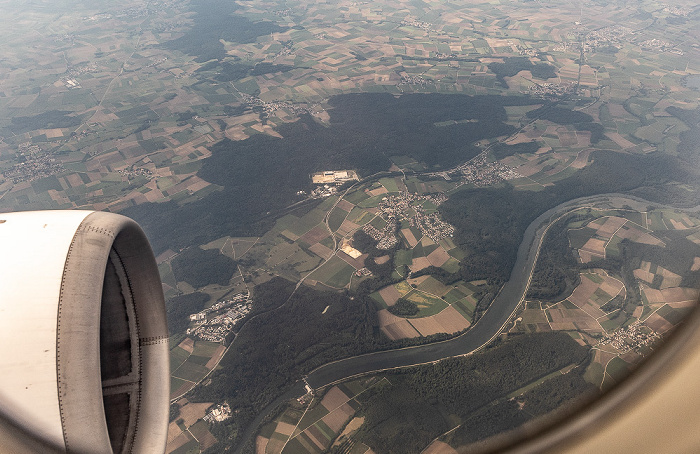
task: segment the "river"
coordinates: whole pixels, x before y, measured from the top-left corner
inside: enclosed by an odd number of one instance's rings
[[[451,357],[467,355],[479,350],[500,334],[524,298],[543,238],[553,220],[573,210],[600,202],[614,200],[619,208],[622,204],[635,205],[644,210],[647,205],[660,205],[639,198],[622,194],[610,193],[570,200],[544,212],[531,223],[526,230],[518,250],[516,261],[509,279],[504,285],[488,309],[473,327],[465,333],[455,338],[445,341],[395,350],[382,351],[344,359],[323,365],[308,374],[305,380],[312,388],[316,389],[356,376],[384,370],[428,363]]]
[[[468,355],[477,351],[484,347],[500,334],[516,312],[526,293],[537,257],[544,237],[552,221],[574,210],[602,202],[611,202],[616,208],[626,204],[643,211],[650,205],[679,209],[674,207],[660,204],[629,195],[616,193],[609,193],[573,199],[550,209],[538,216],[527,228],[519,247],[515,264],[509,278],[482,317],[467,332],[450,340],[401,349],[382,351],[348,358],[328,363],[310,372],[304,379],[307,384],[315,390],[353,377],[392,369],[429,363],[452,357]],[[261,412],[245,432],[236,453],[241,452],[242,447],[253,434],[260,422],[284,400],[300,396],[304,393],[301,380]],[[700,211],[700,206],[681,211],[695,212]]]

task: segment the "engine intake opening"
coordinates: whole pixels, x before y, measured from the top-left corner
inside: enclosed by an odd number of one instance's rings
[[[103,402],[105,410],[105,418],[113,453],[128,452],[133,441],[134,431],[138,415],[139,373],[139,348],[135,309],[126,271],[116,251],[111,249],[105,270],[101,301],[100,324],[100,360]]]

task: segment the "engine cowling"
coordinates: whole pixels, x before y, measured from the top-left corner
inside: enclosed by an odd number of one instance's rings
[[[0,452],[64,452],[117,453],[122,452],[155,453],[164,451],[167,433],[169,392],[169,363],[168,334],[162,288],[154,256],[143,232],[133,220],[113,213],[85,211],[40,211],[0,214],[0,425]]]

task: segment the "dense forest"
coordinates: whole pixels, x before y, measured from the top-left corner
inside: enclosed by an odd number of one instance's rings
[[[533,64],[528,57],[506,57],[503,63],[495,62],[489,64],[487,68],[496,74],[497,79],[504,87],[508,88],[508,85],[504,77],[513,77],[521,71],[530,71],[533,77],[541,79],[557,78],[555,66],[542,62],[542,63]]]
[[[212,61],[199,68],[196,72],[198,73],[215,72],[214,79],[225,82],[238,80],[250,76],[256,76],[281,72],[287,72],[295,67],[288,65],[280,65],[264,62],[253,65],[246,64],[235,61]]]
[[[569,223],[594,218],[590,214],[576,213],[564,217],[550,227],[540,249],[538,259],[533,272],[530,285],[528,289],[527,297],[543,300],[561,300],[571,292],[580,283],[579,267],[579,261],[574,257],[567,233]]]
[[[186,249],[172,259],[171,264],[173,273],[177,281],[184,281],[196,288],[200,288],[210,284],[227,285],[236,270],[236,262],[230,258],[221,254],[217,249],[204,250],[195,246]]]
[[[247,426],[257,413],[305,373],[331,360],[368,351],[383,341],[377,329],[372,300],[358,297],[353,298],[337,293],[321,292],[302,286],[289,298],[296,285],[281,278],[275,279],[255,287],[253,294],[253,309],[258,310],[261,303],[267,309],[278,308],[250,319],[239,332],[231,349],[220,363],[221,369],[216,372],[210,385],[194,389],[191,400],[214,402],[228,401],[232,408],[237,408],[239,412],[231,422],[219,427],[217,436],[233,436]]]
[[[516,154],[531,154],[536,152],[541,147],[534,139],[533,141],[509,145],[501,142],[494,144],[491,148],[491,152],[496,159],[500,160],[506,157]]]
[[[529,118],[538,118],[550,121],[558,124],[574,126],[578,131],[587,131],[591,133],[590,143],[594,144],[598,143],[604,136],[604,129],[603,125],[593,122],[593,118],[589,115],[583,112],[573,110],[557,106],[556,104],[549,104],[530,111],[525,115]]]
[[[446,440],[455,446],[463,446],[517,428],[536,417],[542,416],[555,411],[558,415],[571,413],[584,404],[595,395],[597,391],[595,387],[584,380],[582,373],[584,368],[580,367],[566,374],[550,378],[540,385],[528,391],[515,400],[503,399],[476,411],[464,420],[463,424],[448,436]]]
[[[678,153],[681,158],[696,166],[700,165],[700,108],[693,110],[686,110],[671,106],[666,109],[668,113],[681,120],[688,126],[689,130],[680,133],[680,142],[677,148]]]
[[[247,43],[254,42],[257,37],[287,30],[272,22],[264,21],[254,22],[234,13],[241,7],[234,2],[224,2],[213,0],[191,0],[190,7],[196,13],[193,17],[194,23],[181,37],[168,42],[164,45],[169,49],[176,50],[195,57],[195,61],[201,63],[216,59],[223,59],[227,55],[221,40],[230,42]]]
[[[354,94],[331,97],[330,127],[322,126],[307,115],[295,123],[281,125],[278,130],[284,139],[259,134],[242,141],[224,140],[210,147],[213,155],[205,160],[197,176],[224,188],[197,201],[181,205],[175,202],[147,203],[125,209],[122,213],[138,221],[146,232],[157,254],[167,249],[179,250],[194,244],[202,244],[225,235],[249,236],[258,235],[270,228],[273,220],[268,216],[299,200],[298,191],[312,188],[309,176],[312,172],[330,169],[353,168],[364,176],[388,169],[391,164],[389,156],[408,155],[431,166],[449,167],[475,156],[480,150],[471,144],[481,139],[507,134],[515,129],[506,123],[506,105],[528,105],[539,101],[521,97],[476,96],[425,94],[406,95],[396,98],[388,94]],[[478,121],[439,127],[434,123],[472,118]]]
[[[588,349],[579,345],[569,336],[563,333],[541,333],[517,336],[498,346],[468,357],[448,359],[435,364],[407,369],[390,374],[388,378],[391,384],[361,395],[365,422],[361,429],[361,440],[378,453],[419,453],[434,438],[454,427],[454,420],[447,415],[455,415],[463,421],[473,422],[475,415],[486,416],[483,411],[515,390],[567,365],[587,362]],[[499,431],[510,429],[537,414],[543,413],[591,389],[593,387],[573,377],[581,371],[571,372],[572,380],[546,382],[551,404],[542,401],[542,391],[524,399],[525,406],[534,409],[518,418],[508,418],[498,426],[465,424],[467,435],[481,439],[495,429]]]
[[[402,317],[410,317],[415,315],[420,311],[417,305],[411,301],[407,300],[404,298],[399,298],[394,305],[389,307],[388,311],[393,314]]]
[[[171,298],[166,303],[166,310],[168,326],[170,333],[180,333],[185,331],[189,324],[189,315],[199,312],[205,308],[206,304],[211,298],[208,294],[197,292],[181,295]]]
[[[10,128],[13,134],[18,134],[37,129],[64,128],[71,128],[80,125],[82,121],[82,116],[78,115],[71,115],[73,112],[56,110],[51,110],[32,116],[18,116],[11,119],[12,126]]]

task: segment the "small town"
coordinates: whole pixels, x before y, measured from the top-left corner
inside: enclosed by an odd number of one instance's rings
[[[126,177],[130,179],[140,176],[144,176],[149,178],[149,179],[153,178],[153,173],[150,169],[138,167],[139,168],[126,169],[122,169],[118,170],[119,174]]]
[[[488,161],[488,148],[475,157],[463,164],[447,171],[430,173],[431,176],[439,176],[449,181],[452,174],[459,172],[462,179],[462,184],[471,183],[478,187],[483,187],[522,177],[522,176],[511,167],[497,161],[493,162]]]
[[[427,236],[436,242],[453,235],[454,231],[454,227],[441,220],[437,212],[426,213],[421,203],[428,201],[438,206],[448,198],[443,193],[420,196],[407,192],[403,192],[398,195],[392,195],[383,199],[377,207],[381,212],[380,216],[390,224],[398,222],[404,219],[408,219],[409,225],[418,228],[422,234]]]
[[[310,113],[310,110],[306,107],[297,105],[284,101],[264,101],[258,97],[252,96],[239,91],[244,103],[251,107],[262,107],[263,111],[268,114],[272,113],[280,109],[287,109],[296,114]]]
[[[396,227],[396,222],[388,222],[382,230],[377,229],[368,223],[361,229],[377,242],[376,248],[382,250],[388,250],[398,244],[398,240],[395,235]]]
[[[542,83],[540,84],[534,84],[529,87],[528,92],[530,96],[548,99],[556,99],[575,92],[576,88],[576,85],[572,83],[561,84],[555,83]]]
[[[605,336],[597,345],[610,345],[622,353],[625,353],[633,350],[638,352],[641,347],[648,347],[657,342],[660,338],[659,334],[653,331],[649,332],[651,330],[639,321],[637,321],[625,328],[619,329]]]
[[[22,162],[14,165],[2,174],[7,178],[15,184],[26,181],[32,181],[58,173],[64,170],[63,165],[50,154],[44,154],[40,155],[33,155]]]
[[[238,293],[230,299],[218,302],[206,309],[198,313],[189,315],[190,321],[197,325],[192,328],[188,328],[186,333],[193,337],[212,342],[223,343],[228,335],[236,324],[246,315],[251,311],[252,303],[247,293]]]

